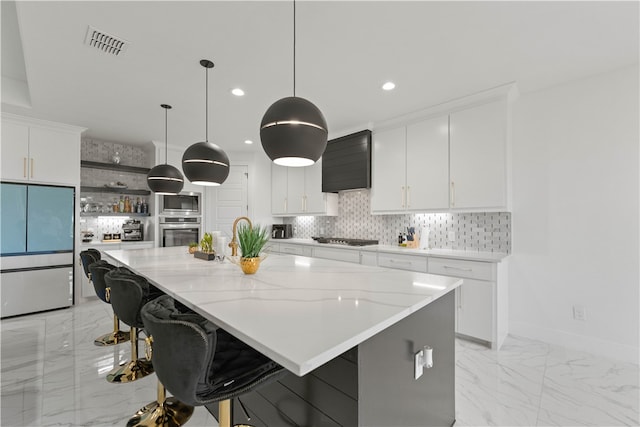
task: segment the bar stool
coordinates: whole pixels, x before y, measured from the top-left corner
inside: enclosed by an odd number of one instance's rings
[[[232,399],[279,378],[287,372],[281,366],[216,326],[198,314],[178,304],[167,294],[144,305],[141,314],[151,343],[152,353],[152,362],[158,378],[173,395],[186,404],[197,406],[218,402],[219,408],[219,427],[231,427],[233,420]]]
[[[130,327],[131,360],[115,368],[107,374],[106,381],[114,383],[122,383],[134,381],[153,373],[152,363],[138,357],[138,342],[140,329],[145,328],[140,315],[140,311],[143,305],[162,294],[157,288],[151,286],[145,278],[135,274],[126,268],[120,267],[112,270],[104,276],[114,313],[126,324]]]
[[[89,249],[80,253],[80,256],[85,273],[94,286],[94,290],[97,296],[104,302],[110,304],[109,296],[106,291],[106,285],[104,279],[104,275],[116,267],[101,259],[100,252],[94,249]],[[98,346],[109,346],[119,344],[130,340],[129,331],[121,331],[118,317],[114,313],[113,328],[113,332],[100,336],[94,340],[94,344]]]

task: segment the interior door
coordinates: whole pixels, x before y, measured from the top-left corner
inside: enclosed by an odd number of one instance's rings
[[[206,228],[206,232],[218,231],[230,241],[232,232],[232,224],[237,217],[248,215],[248,167],[245,165],[234,166],[229,169],[231,170],[227,179],[220,187],[208,187],[207,190],[205,218]]]

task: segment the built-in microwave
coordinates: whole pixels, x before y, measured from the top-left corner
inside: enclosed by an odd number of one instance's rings
[[[201,193],[195,192],[182,192],[176,195],[162,195],[160,199],[160,205],[159,214],[166,216],[182,216],[201,215],[201,208],[202,200]]]

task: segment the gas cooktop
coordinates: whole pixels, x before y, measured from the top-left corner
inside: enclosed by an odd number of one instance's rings
[[[325,237],[311,237],[319,243],[324,243],[345,245],[350,246],[358,246],[377,245],[379,240],[358,239],[354,238],[347,238]]]

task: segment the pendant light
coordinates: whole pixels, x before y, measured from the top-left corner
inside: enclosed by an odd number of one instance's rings
[[[193,184],[209,186],[217,186],[222,184],[228,176],[229,172],[229,159],[226,153],[217,145],[208,141],[208,69],[215,66],[210,60],[202,59],[199,64],[205,68],[206,79],[205,136],[205,141],[195,143],[186,149],[182,158],[182,168],[185,175]]]
[[[293,5],[293,96],[280,99],[271,105],[263,116],[260,128],[260,136],[263,149],[275,164],[292,167],[307,166],[314,164],[323,154],[327,144],[328,131],[326,121],[321,111],[312,103],[304,98],[296,97],[295,90],[295,69],[296,21],[296,6],[294,0]]]
[[[168,155],[167,146],[168,142],[167,135],[167,111],[173,107],[167,104],[161,104],[161,107],[165,109],[165,164],[161,164],[154,167],[150,170],[147,176],[147,183],[149,187],[154,193],[162,195],[177,194],[183,189],[184,183],[184,179],[182,173],[174,166],[167,164],[168,160]]]

